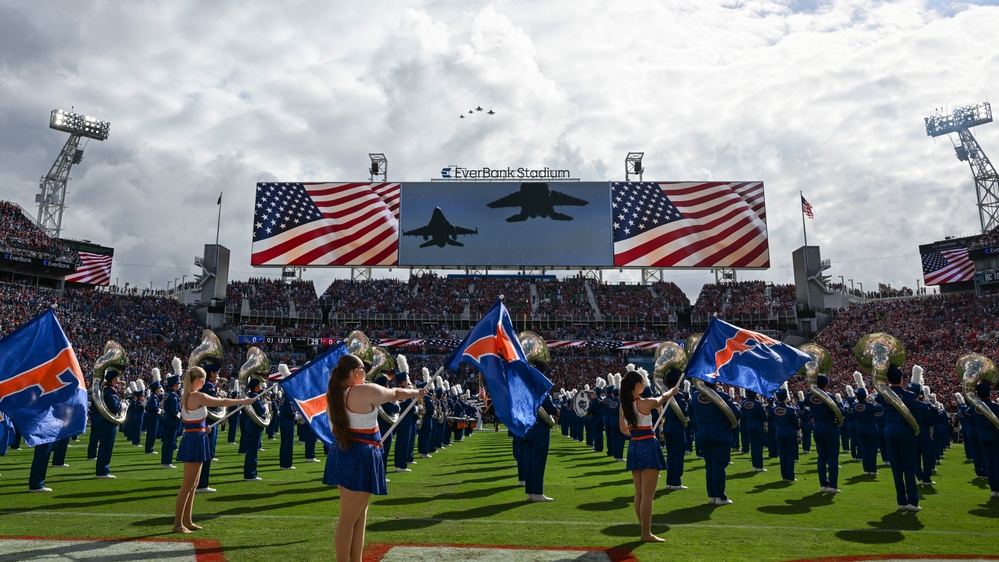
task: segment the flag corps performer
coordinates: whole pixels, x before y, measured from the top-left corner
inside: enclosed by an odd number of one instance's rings
[[[426,394],[426,389],[385,388],[375,384],[365,384],[365,370],[361,359],[350,354],[341,356],[330,377],[326,396],[327,413],[335,440],[330,449],[323,478],[324,484],[337,486],[340,494],[340,511],[337,521],[334,538],[337,561],[360,561],[363,548],[368,503],[370,495],[387,495],[385,467],[382,455],[381,435],[378,426],[378,407],[384,403],[413,398],[420,399]]]

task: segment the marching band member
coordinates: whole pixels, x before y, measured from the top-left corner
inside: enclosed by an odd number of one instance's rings
[[[931,408],[926,401],[927,397],[923,391],[922,379],[923,371],[922,366],[916,365],[912,367],[909,389],[916,395],[916,408],[911,411],[919,427],[919,433],[917,437],[917,480],[920,485],[934,485],[932,478],[935,460],[935,449],[933,443],[933,433],[932,429],[935,424],[935,408]]]
[[[801,436],[802,452],[806,453],[810,453],[812,448],[812,440],[814,420],[810,409],[804,406],[805,401],[803,392],[798,390],[798,401],[803,406],[798,409],[799,423],[801,430]]]
[[[105,420],[102,416],[98,416],[101,421],[94,433],[101,432],[96,436],[99,440],[96,463],[96,478],[115,479],[114,475],[110,474],[110,462],[118,429],[118,425]],[[104,374],[104,384],[102,388],[100,397],[95,397],[95,400],[102,400],[108,411],[116,415],[121,412],[122,406],[116,387],[120,377],[120,372],[108,368]]]
[[[918,491],[916,487],[917,449],[915,433],[901,412],[894,407],[889,401],[879,394],[875,400],[884,408],[886,453],[893,475],[897,501],[898,511],[920,511]],[[890,363],[887,373],[887,383],[911,413],[915,408],[916,401],[914,393],[902,387],[903,371],[897,366]]]
[[[245,449],[243,472],[244,481],[259,481],[263,479],[257,473],[258,456],[264,428],[248,418],[244,429]],[[264,407],[256,398],[259,394],[260,380],[251,376],[246,384],[246,397],[254,399],[250,407],[262,418],[266,416],[266,411]]]
[[[763,450],[766,437],[767,409],[759,399],[756,391],[748,390],[742,408],[742,421],[746,423],[751,462],[754,472],[767,472],[763,465]]]
[[[342,356],[331,374],[327,394],[328,414],[336,441],[330,448],[323,479],[324,484],[338,486],[340,505],[334,539],[337,560],[360,560],[363,548],[367,509],[370,496],[387,494],[377,418],[377,407],[387,402],[410,398],[423,398],[426,393],[425,389],[415,390],[398,388],[390,390],[371,384],[364,384],[365,370],[360,359],[350,354]]]
[[[667,389],[676,389],[673,395],[675,402],[679,407],[682,416],[682,420],[672,408],[663,409],[664,420],[662,426],[662,431],[665,452],[666,490],[683,490],[688,488],[682,484],[682,478],[684,466],[684,455],[686,448],[685,428],[689,423],[689,402],[679,391],[677,387],[681,374],[680,370],[673,368],[666,373],[664,380]],[[631,458],[629,448],[629,459]]]
[[[852,419],[856,429],[859,452],[863,470],[865,475],[876,476],[877,472],[877,456],[878,446],[876,418],[884,413],[880,404],[867,402],[868,393],[866,388],[860,387],[855,390],[855,403],[846,415]]]
[[[178,393],[180,386],[180,377],[176,375],[167,376],[166,385],[167,392],[163,404],[161,420],[162,433],[161,467],[165,469],[174,469],[177,467],[172,464],[173,456],[177,446],[177,438],[180,427],[180,397]],[[179,364],[179,359],[175,358]]]
[[[378,419],[378,423],[379,431],[383,436],[394,423],[392,415],[397,417],[400,412],[400,407],[398,403],[391,401],[383,404],[376,408],[379,412]],[[384,441],[382,449],[383,469],[387,473],[388,458],[391,453],[391,449],[394,433],[388,435]],[[388,377],[384,375],[379,375],[374,379],[373,383],[389,390]]]
[[[159,381],[159,369],[153,369],[153,380],[149,386],[150,393],[144,408],[144,424],[146,433],[145,448],[145,454],[155,454],[154,446],[157,435],[160,429],[160,418],[161,412],[159,392],[161,384]]]
[[[986,474],[991,493],[991,498],[999,498],[999,430],[986,415],[979,412],[973,408],[978,436],[979,450],[984,461]],[[994,415],[999,417],[999,406],[991,400],[991,384],[983,379],[975,388],[975,394]]]
[[[29,476],[29,492],[43,493],[48,492],[53,492],[52,488],[46,487],[45,482],[49,460],[54,443],[50,443],[40,444],[35,446],[33,452],[33,458],[30,469]]]
[[[218,431],[218,426],[214,426],[206,429],[208,440],[209,450],[203,465],[195,493],[213,493],[217,490],[209,486],[210,480],[211,463],[215,459]],[[200,367],[205,371],[206,375],[203,385],[200,392],[213,398],[218,398],[216,385],[218,378],[221,364],[212,359],[206,359],[201,361]]]
[[[142,430],[143,412],[144,405],[142,401],[142,392],[134,381],[128,387],[131,392],[128,402],[126,413],[126,418],[122,428],[127,439],[132,443],[133,447],[138,447],[140,442]]]
[[[432,381],[426,381],[417,385],[418,389],[427,388],[428,390],[420,397],[423,401],[424,411],[418,434],[418,450],[420,458],[431,458],[433,426],[436,413],[434,400],[432,394],[428,391],[433,390]]]
[[[652,409],[659,408],[679,391],[675,385],[657,398],[639,398],[646,387],[642,375],[636,371],[628,371],[620,383],[622,406],[619,414],[618,429],[623,434],[631,434],[626,469],[632,473],[635,492],[635,509],[641,528],[641,540],[645,542],[665,542],[661,538],[653,534],[651,530],[652,510],[659,474],[666,466],[662,451],[652,431]]]
[[[292,405],[292,401],[289,397],[285,396],[281,401],[278,411],[278,415],[280,423],[279,467],[283,470],[294,470],[293,461],[293,450],[296,439],[295,435],[297,414]]]
[[[604,389],[606,382],[603,378],[597,377],[594,388],[592,398],[588,407],[589,418],[588,422],[592,427],[592,431],[593,450],[598,453],[604,451],[604,415],[603,411],[605,407],[603,404],[604,396]]]
[[[730,462],[732,432],[728,415],[719,408],[728,407],[737,419],[741,415],[731,404],[731,399],[727,393],[716,393],[725,404],[718,406],[704,393],[696,391],[692,399],[692,409],[693,417],[697,425],[696,442],[701,449],[705,463],[705,473],[710,505],[728,505],[733,503],[725,493],[725,473]],[[709,388],[714,389],[716,383],[703,381]]]
[[[205,460],[209,459],[211,454],[209,440],[206,431],[207,407],[228,407],[256,403],[256,397],[241,399],[220,399],[201,392],[207,376],[205,371],[200,367],[190,367],[186,373],[183,395],[180,401],[183,424],[183,434],[177,456],[177,460],[184,463],[184,471],[182,483],[175,502],[175,515],[173,533],[189,533],[203,528],[193,523],[192,515],[195,490]]]
[[[777,402],[772,410],[773,417],[771,421],[776,427],[776,436],[778,456],[780,460],[781,478],[786,482],[796,482],[794,465],[796,458],[799,421],[795,407],[789,404],[789,397],[787,388],[779,388],[775,396]]]
[[[621,376],[615,373],[613,387],[609,383],[606,391],[610,394],[609,399],[607,404],[608,416],[607,422],[608,432],[607,452],[615,461],[624,462],[624,435],[619,431],[613,431],[619,426],[615,426],[613,420],[619,420],[621,408],[620,393],[619,389],[622,382]]]
[[[55,442],[54,442],[52,450],[52,467],[66,467],[70,466],[64,462],[71,437],[66,437]]]
[[[534,424],[526,431],[522,444],[522,452],[527,500],[531,502],[549,502],[554,500],[544,494],[544,478],[550,444],[551,431],[552,427],[539,415]],[[551,399],[550,394],[545,394],[540,407],[554,420],[558,413]],[[536,359],[529,363],[544,375],[549,371],[549,365],[545,360]]]
[[[805,396],[805,406],[811,411],[814,422],[814,438],[817,454],[817,467],[821,492],[835,494],[839,493],[838,484],[838,462],[840,442],[840,429],[837,423],[837,416],[830,406],[817,395],[810,392]],[[827,376],[819,374],[816,378],[816,387],[822,391],[827,387],[829,380]]]
[[[397,436],[394,457],[394,472],[411,472],[407,465],[410,461],[414,445],[413,438],[417,414],[415,406],[400,421],[396,429]],[[407,389],[411,386],[408,374],[409,369],[408,362],[403,354],[396,357],[396,363],[399,370],[394,375],[394,381],[397,388]],[[411,398],[399,403],[400,410],[406,411],[413,399]]]

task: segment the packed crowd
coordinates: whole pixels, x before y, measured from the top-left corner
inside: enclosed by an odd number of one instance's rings
[[[796,305],[794,285],[768,285],[763,281],[742,281],[732,283],[704,285],[691,312],[705,317],[716,313],[722,318],[733,318],[741,316],[769,316],[781,311],[793,311]]]
[[[286,282],[280,279],[251,278],[246,281],[231,281],[227,287],[226,306],[241,306],[242,300],[248,300],[251,310],[264,310],[282,312],[289,311],[293,302],[297,313],[317,313],[321,310],[313,282],[309,280],[302,280],[296,279]]]
[[[51,259],[68,263],[79,263],[79,255],[74,251],[51,239],[35,223],[32,219],[25,215],[21,207],[13,203],[0,200],[0,247],[7,251],[11,251],[31,257]]]

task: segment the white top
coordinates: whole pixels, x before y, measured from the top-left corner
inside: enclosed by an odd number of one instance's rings
[[[203,406],[193,410],[185,408],[181,408],[181,420],[189,422],[196,422],[207,418],[207,407]]]
[[[632,408],[634,409],[636,416],[637,423],[635,429],[644,427],[648,428],[652,426],[652,418],[651,414],[642,414],[637,407],[638,399],[634,399],[636,400],[632,403]]]
[[[358,413],[351,410],[347,404],[347,399],[354,386],[350,386],[345,393],[345,409],[347,413],[350,429],[356,429],[369,430],[378,427],[378,409],[374,408],[370,413]]]

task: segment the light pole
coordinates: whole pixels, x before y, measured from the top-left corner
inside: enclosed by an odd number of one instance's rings
[[[187,276],[186,274],[182,276],[182,285],[181,285],[183,288],[186,283],[186,276]]]
[[[845,287],[845,283],[844,276],[841,275],[839,276],[841,280],[841,285]]]
[[[861,293],[865,292],[864,291],[862,282],[858,282],[858,284],[860,288]]]
[[[854,288],[854,281],[852,278],[848,280],[851,284],[851,290],[855,289]]]

